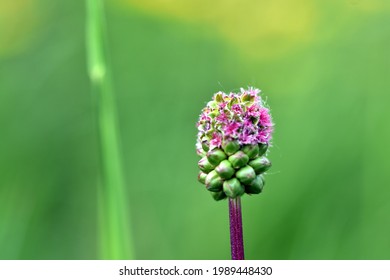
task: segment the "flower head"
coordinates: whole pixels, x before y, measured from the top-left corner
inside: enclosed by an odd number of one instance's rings
[[[215,200],[221,200],[228,197],[233,198],[241,196],[245,193],[252,195],[261,193],[265,183],[263,174],[271,167],[271,163],[265,156],[273,133],[273,125],[269,110],[259,95],[260,90],[251,87],[246,90],[241,88],[240,93],[231,93],[217,92],[203,110],[197,123],[198,133],[196,147],[197,153],[203,158],[197,163],[200,169],[198,180],[205,185],[207,190],[211,192],[212,196]]]

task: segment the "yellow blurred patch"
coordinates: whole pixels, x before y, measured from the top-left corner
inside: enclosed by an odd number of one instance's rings
[[[211,1],[203,0],[191,1],[169,0],[115,0],[119,3],[126,7],[135,8],[157,16],[177,19],[184,22],[200,24],[205,25],[216,31],[229,41],[239,48],[243,54],[264,59],[269,58],[287,53],[296,48],[306,44],[312,40],[316,22],[316,9],[313,5],[313,0],[298,0],[294,1],[286,0],[268,0],[264,1],[242,0],[215,0]]]
[[[16,54],[24,50],[31,42],[35,34],[34,32],[37,26],[38,20],[39,19],[37,6],[34,0],[5,0],[0,2],[0,36],[1,40],[0,49],[0,57],[3,57]]]

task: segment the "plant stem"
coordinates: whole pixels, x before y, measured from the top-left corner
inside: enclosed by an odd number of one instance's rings
[[[235,198],[229,198],[229,210],[230,230],[231,252],[232,260],[244,260],[244,254],[243,235],[242,222],[241,205],[241,201],[239,196]]]
[[[122,167],[118,125],[114,94],[111,84],[109,69],[105,55],[105,29],[104,6],[102,0],[86,0],[86,49],[88,60],[88,72],[91,84],[94,103],[96,110],[100,149],[102,181],[98,191],[99,238],[100,256],[103,259],[133,259],[132,241],[130,231],[130,226],[129,213],[126,201],[126,194]]]

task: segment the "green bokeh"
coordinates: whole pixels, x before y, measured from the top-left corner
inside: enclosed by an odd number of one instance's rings
[[[173,15],[153,12],[112,1],[107,2],[108,49],[118,109],[125,174],[136,258],[141,259],[226,259],[230,257],[227,202],[215,202],[197,180],[196,130],[195,123],[202,108],[214,92],[236,90],[242,86],[252,85],[262,89],[272,110],[275,126],[274,143],[270,155],[273,165],[267,177],[264,194],[242,198],[246,257],[250,259],[390,259],[390,124],[390,8],[386,1],[312,1],[315,21],[301,41],[288,33],[290,20],[279,23],[288,31],[268,36],[269,41],[259,42],[259,54],[233,40],[211,22],[187,21]],[[87,73],[85,46],[85,7],[83,1],[18,0],[19,8],[8,9],[16,15],[32,15],[31,28],[27,30],[13,21],[0,21],[0,155],[0,259],[98,259],[97,190],[99,174],[99,150],[92,98]],[[261,37],[267,26],[248,26],[248,34]],[[285,6],[280,2],[280,11],[295,8]],[[4,8],[13,1],[0,0]],[[215,5],[203,9],[212,14]],[[241,20],[246,15],[237,15],[233,22]]]

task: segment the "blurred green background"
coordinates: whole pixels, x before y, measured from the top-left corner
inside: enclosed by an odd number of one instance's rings
[[[279,0],[186,1],[174,0],[106,0],[109,57],[120,126],[123,162],[135,258],[140,259],[230,259],[227,202],[214,202],[197,180],[196,130],[195,123],[202,108],[215,92],[221,90],[229,92],[249,85],[261,88],[270,105],[276,126],[270,158],[274,164],[266,178],[267,184],[263,195],[242,198],[246,257],[250,259],[390,259],[390,18],[390,2],[386,0],[297,1]],[[86,62],[85,39],[85,1],[0,0],[0,259],[99,259],[99,239],[97,189],[99,174],[99,145]]]

